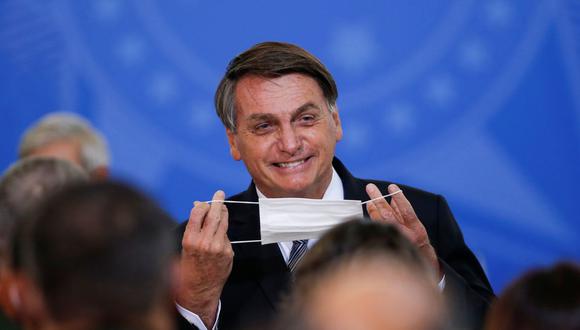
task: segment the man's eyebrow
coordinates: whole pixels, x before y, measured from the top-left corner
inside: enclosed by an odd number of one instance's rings
[[[320,107],[312,102],[308,102],[304,104],[296,109],[292,114],[292,118],[296,118],[297,117],[304,112],[308,110],[313,109],[322,110]]]
[[[275,119],[275,116],[271,114],[265,113],[256,113],[249,115],[247,118],[248,121],[254,121],[271,120]]]
[[[249,115],[246,119],[246,120],[251,121],[271,121],[276,120],[276,116],[272,114],[268,113],[256,113]],[[313,109],[322,110],[320,107],[312,102],[307,102],[299,107],[295,110],[294,110],[292,114],[292,118],[295,118],[304,112],[308,110]]]

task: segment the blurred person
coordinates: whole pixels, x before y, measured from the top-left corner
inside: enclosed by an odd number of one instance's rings
[[[92,179],[103,179],[109,176],[109,153],[106,141],[102,134],[85,119],[74,113],[56,112],[45,115],[27,129],[21,139],[18,152],[20,158],[32,156],[50,156],[65,159],[75,163],[87,171]]]
[[[174,314],[173,294],[177,284],[177,261],[172,230],[174,226],[172,219],[151,200],[128,186],[111,182],[102,182],[70,187],[48,200],[24,230],[21,254],[23,271],[30,280],[23,293],[24,301],[31,306],[35,322],[35,329],[57,329],[72,330],[115,329],[164,330],[173,328]]]
[[[509,285],[493,304],[488,315],[486,325],[486,330],[513,330],[517,329],[530,330],[580,330],[580,265],[576,263],[567,263],[560,263],[548,268],[542,268],[529,271]]]
[[[436,276],[415,247],[393,225],[354,220],[342,224],[332,229],[321,238],[304,257],[296,269],[294,286],[283,306],[281,315],[275,326],[275,330],[352,330],[356,329],[373,330],[429,330],[442,329],[445,323],[446,310],[443,298],[438,289]]]
[[[444,197],[404,185],[398,186],[385,181],[361,179],[354,177],[335,155],[335,146],[342,137],[342,125],[337,104],[338,91],[332,75],[316,57],[298,46],[277,42],[265,42],[256,45],[238,55],[230,62],[215,94],[216,111],[225,127],[231,155],[235,160],[243,162],[252,179],[247,190],[231,197],[227,201],[256,202],[260,199],[292,197],[319,200],[373,200],[359,211],[375,221],[395,224],[416,245],[433,270],[445,295],[453,297],[455,308],[472,321],[475,328],[480,327],[493,292],[480,264],[465,243],[460,229]],[[257,208],[241,204],[223,204],[224,191],[214,193],[212,204],[196,203],[187,222],[183,223],[178,230],[182,236],[182,279],[184,284],[177,298],[178,308],[182,316],[180,326],[187,330],[192,323],[201,328],[235,329],[247,322],[270,317],[277,310],[280,297],[291,285],[291,270],[299,258],[291,258],[295,251],[304,252],[313,242],[287,241],[261,245],[257,243],[231,245],[231,241],[256,240],[260,238],[260,215]],[[403,190],[389,199],[382,198],[385,192],[393,193]]]
[[[20,304],[19,286],[22,276],[20,272],[16,249],[17,243],[15,239],[17,230],[22,224],[38,207],[45,199],[61,190],[68,185],[88,181],[88,175],[78,166],[68,161],[55,158],[37,157],[32,157],[16,161],[0,178],[0,315],[0,319],[4,318],[4,324],[0,323],[0,329],[8,329],[8,319],[22,321],[26,318]]]

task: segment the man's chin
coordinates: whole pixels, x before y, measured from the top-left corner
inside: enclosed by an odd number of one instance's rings
[[[291,198],[318,198],[313,196],[312,196],[314,192],[310,188],[314,185],[311,183],[308,184],[302,183],[298,185],[294,184],[285,186],[280,186],[276,189],[274,194],[280,197]]]

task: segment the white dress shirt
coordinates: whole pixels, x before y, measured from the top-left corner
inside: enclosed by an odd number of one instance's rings
[[[322,198],[324,200],[344,200],[344,191],[341,179],[333,167],[333,171],[331,181]],[[201,330],[207,330],[206,326],[204,325],[199,316],[176,303],[179,312],[187,321],[196,326]],[[286,263],[288,263],[290,252],[292,248],[293,242],[289,241],[290,242],[279,242],[278,246]],[[216,330],[220,312],[221,310],[221,300],[218,306],[218,310],[215,323],[212,328],[212,330]],[[445,286],[445,274],[438,284],[440,290],[442,291]],[[316,243],[317,239],[310,239],[308,242],[308,250]],[[260,190],[256,187],[257,194],[259,198],[267,198]]]

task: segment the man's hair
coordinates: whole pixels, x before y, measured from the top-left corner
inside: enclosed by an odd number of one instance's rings
[[[376,223],[365,219],[347,221],[337,226],[326,233],[302,259],[298,265],[294,274],[297,287],[308,286],[319,277],[335,268],[337,264],[361,257],[375,257],[398,261],[430,276],[433,275],[432,270],[427,264],[415,246],[393,225]]]
[[[85,119],[76,114],[64,112],[54,112],[46,115],[26,130],[21,139],[18,152],[21,159],[29,155],[36,149],[50,144],[55,142],[68,141],[73,141],[78,143],[80,147],[80,158],[83,168],[90,173],[98,167],[107,167],[109,164],[109,154],[106,142],[101,133],[97,130]]]
[[[57,322],[74,319],[87,320],[99,326],[128,325],[149,312],[164,299],[170,302],[171,268],[172,259],[175,255],[172,231],[175,222],[151,200],[128,186],[112,182],[98,182],[68,188],[52,198],[40,209],[38,215],[32,219],[23,234],[22,258],[24,272],[34,281],[42,293],[52,319]]]
[[[255,45],[237,56],[228,64],[226,71],[215,93],[215,105],[217,113],[225,127],[234,132],[236,131],[236,113],[235,90],[238,81],[243,77],[252,75],[269,78],[275,78],[294,73],[298,73],[311,77],[317,82],[325,97],[330,111],[334,110],[338,94],[336,84],[331,74],[318,58],[305,50],[293,44],[278,42],[264,42]]]
[[[15,227],[34,211],[45,199],[56,193],[68,185],[88,181],[88,175],[75,164],[61,159],[40,157],[32,157],[15,162],[0,178],[0,255],[7,255],[13,243]]]
[[[279,317],[274,323],[275,329],[280,330],[311,329],[308,319],[310,295],[331,277],[354,265],[361,272],[368,268],[373,269],[374,265],[387,265],[389,269],[403,269],[414,275],[423,282],[432,284],[435,289],[435,278],[433,272],[414,245],[393,225],[373,222],[366,219],[357,219],[346,222],[335,227],[322,236],[320,240],[312,247],[299,263],[294,273],[294,285],[290,293],[283,302],[282,312]]]
[[[572,263],[559,263],[552,267],[532,270],[528,272],[507,287],[492,306],[487,318],[486,329],[497,329],[504,330],[517,329],[540,330],[557,330],[580,329],[580,265]]]

